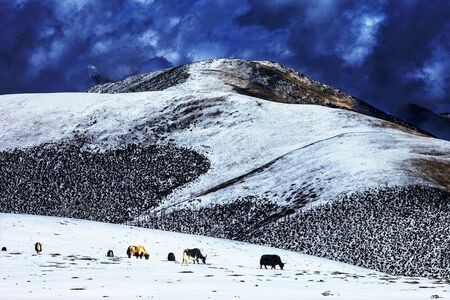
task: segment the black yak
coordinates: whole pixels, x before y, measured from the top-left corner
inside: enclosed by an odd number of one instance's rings
[[[112,250],[108,250],[107,255],[107,257],[114,257],[114,254]]]
[[[279,266],[282,271],[285,264],[281,262],[281,258],[277,255],[273,255],[265,254],[266,255],[262,255],[260,259],[260,269],[264,265],[267,270],[267,265],[271,266],[273,270],[274,268],[275,270],[276,265],[280,265]]]
[[[167,260],[170,261],[176,261],[174,253],[170,252],[168,255]]]

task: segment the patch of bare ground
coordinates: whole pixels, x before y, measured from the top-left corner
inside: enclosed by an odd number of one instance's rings
[[[373,124],[378,127],[385,128],[389,128],[399,130],[403,132],[420,136],[426,137],[430,137],[430,135],[424,132],[420,131],[397,124],[396,123],[379,119],[381,120],[376,120]]]
[[[418,172],[419,174],[423,174],[422,176],[426,179],[438,185],[442,188],[447,189],[445,190],[450,191],[450,160],[439,160],[431,158],[424,159],[414,159],[412,162],[415,168],[419,169]]]

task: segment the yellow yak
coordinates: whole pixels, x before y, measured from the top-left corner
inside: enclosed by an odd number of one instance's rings
[[[135,258],[140,258],[145,257],[145,259],[149,259],[149,255],[146,250],[144,246],[140,245],[130,245],[127,250],[127,254],[130,259],[133,256],[137,257]]]

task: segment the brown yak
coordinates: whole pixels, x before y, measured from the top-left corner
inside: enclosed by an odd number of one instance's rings
[[[38,254],[39,253],[42,251],[42,246],[40,242],[37,242],[35,245],[35,250]]]

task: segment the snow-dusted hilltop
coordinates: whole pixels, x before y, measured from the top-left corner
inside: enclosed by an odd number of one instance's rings
[[[221,90],[256,97],[261,99],[283,103],[308,104],[314,104],[351,110],[364,114],[393,122],[405,127],[421,131],[413,126],[391,116],[362,101],[329,86],[311,79],[291,69],[274,62],[264,61],[249,61],[238,59],[219,59],[202,61],[157,72],[133,76],[121,81],[96,86],[88,90],[88,92],[103,93],[122,93],[166,90],[175,86],[177,90],[182,89],[189,93],[193,93],[211,90]]]
[[[446,255],[449,242],[450,143],[430,137],[358,100],[274,63],[236,60],[215,60],[196,63],[160,72],[132,77],[121,82],[94,87],[87,93],[0,95],[0,195],[2,211],[79,217],[114,222],[131,221],[146,226],[246,240],[305,252],[397,274],[447,276],[450,262]],[[400,229],[414,234],[405,235]]]

